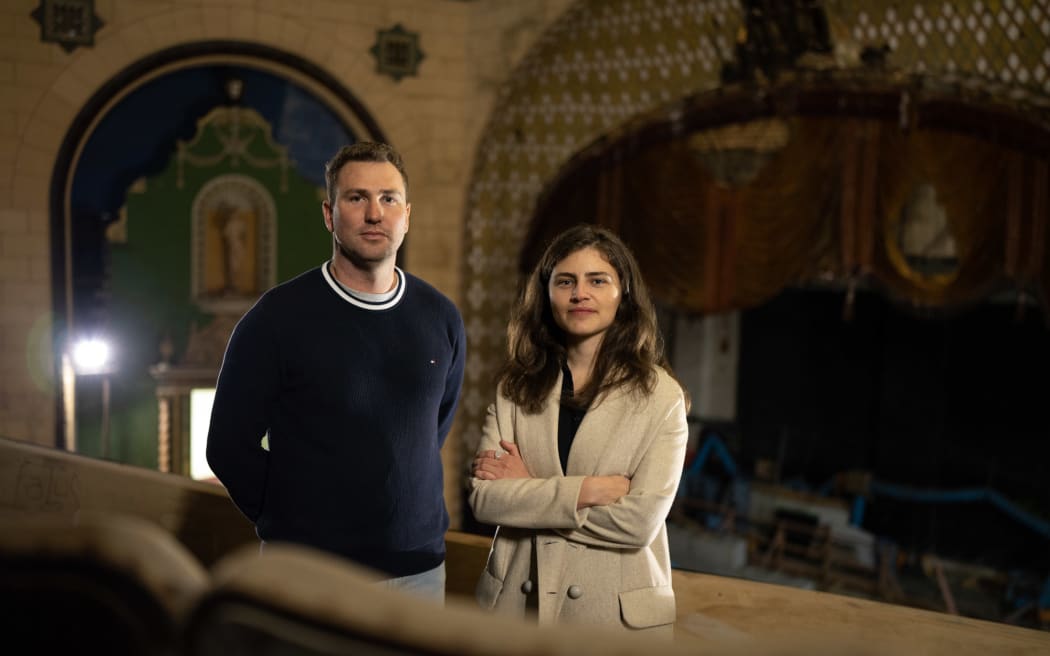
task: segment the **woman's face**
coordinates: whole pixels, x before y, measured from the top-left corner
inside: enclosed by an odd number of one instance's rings
[[[587,340],[600,338],[613,322],[621,299],[621,281],[615,269],[598,249],[590,246],[572,253],[556,264],[551,275],[548,292],[555,323],[565,332],[570,344],[578,344]]]

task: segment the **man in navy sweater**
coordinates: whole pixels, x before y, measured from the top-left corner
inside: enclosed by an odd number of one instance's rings
[[[327,199],[322,203],[324,222],[333,239],[332,260],[266,292],[238,323],[229,341],[217,383],[207,446],[208,463],[263,542],[294,542],[334,553],[382,573],[387,585],[443,601],[445,541],[449,520],[444,501],[440,450],[452,424],[464,375],[465,333],[461,315],[453,303],[427,283],[395,266],[396,254],[409,228],[408,182],[400,155],[386,144],[361,142],[342,148],[326,166]]]

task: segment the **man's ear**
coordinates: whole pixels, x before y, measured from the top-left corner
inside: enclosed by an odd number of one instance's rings
[[[410,225],[411,205],[410,203],[406,203],[405,207],[406,217],[405,215],[406,220],[406,224],[405,231],[407,233],[409,229]]]
[[[333,229],[331,213],[331,207],[327,199],[322,202],[322,210],[323,220],[325,227],[328,232],[332,233]]]

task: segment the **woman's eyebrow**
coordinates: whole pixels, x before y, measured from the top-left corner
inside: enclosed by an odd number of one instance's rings
[[[582,276],[587,277],[612,276],[611,272],[605,271],[593,271],[589,272],[584,272]],[[563,277],[570,277],[575,279],[577,277],[575,273],[563,272],[557,273],[552,276],[556,278]]]

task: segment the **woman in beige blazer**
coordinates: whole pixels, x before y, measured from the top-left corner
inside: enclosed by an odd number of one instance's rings
[[[490,405],[471,480],[470,504],[478,521],[498,525],[486,567],[477,586],[477,600],[485,608],[520,616],[534,615],[540,623],[577,622],[672,634],[675,606],[665,524],[682,473],[687,435],[687,396],[666,366],[654,309],[632,253],[615,234],[594,226],[580,224],[555,238],[530,276],[508,328],[509,358],[500,374],[495,404]]]

